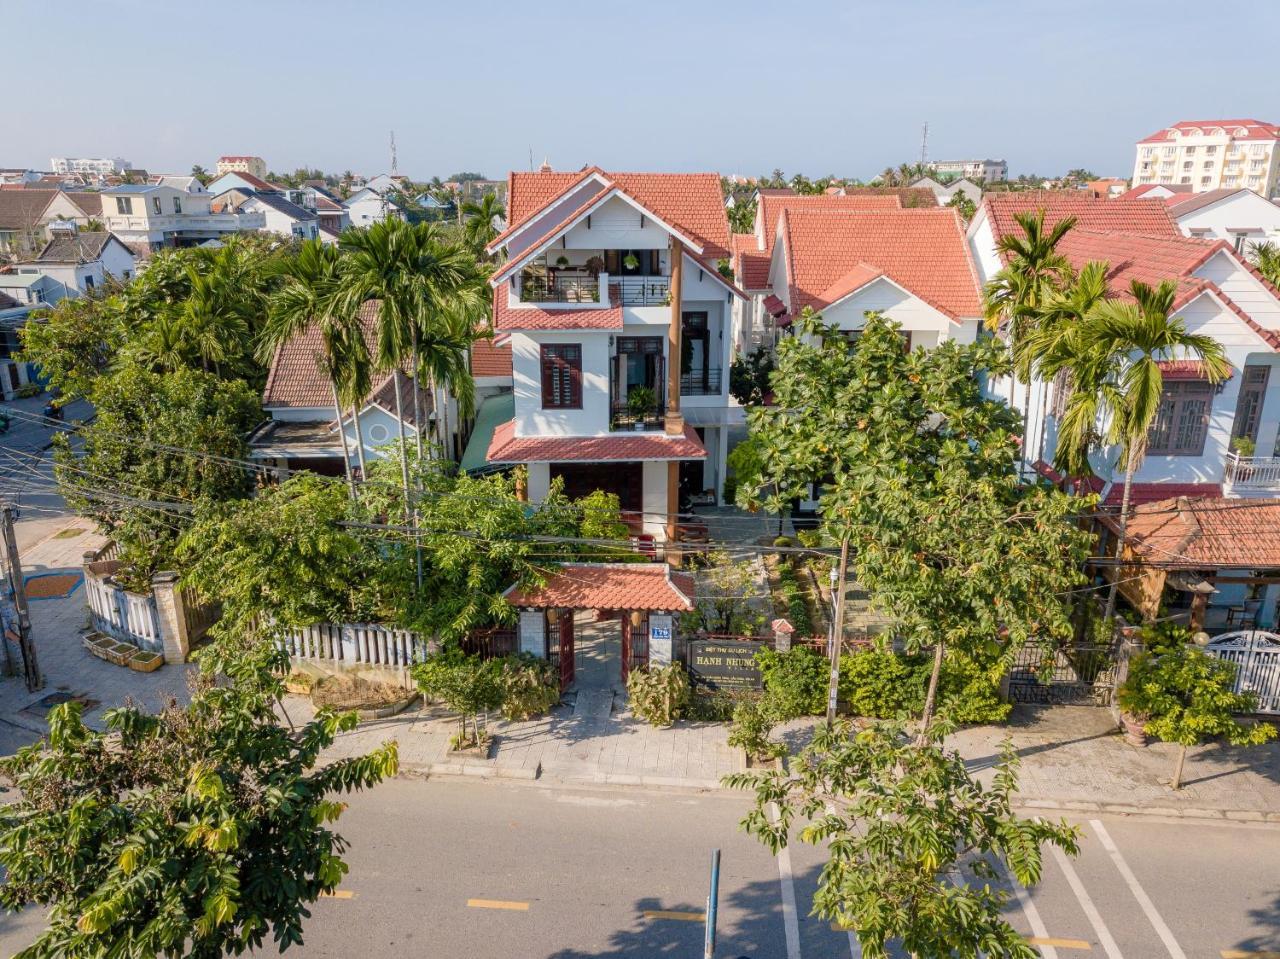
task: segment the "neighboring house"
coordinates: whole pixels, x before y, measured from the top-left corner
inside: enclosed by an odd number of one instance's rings
[[[1113,177],[1109,177],[1085,182],[1083,189],[1094,197],[1113,198],[1125,194],[1129,188],[1128,180]]]
[[[250,435],[251,457],[278,469],[282,477],[291,471],[306,470],[332,476],[344,475],[342,445],[330,381],[322,369],[322,340],[314,327],[278,348],[272,359],[263,396],[263,408],[270,418]],[[373,388],[354,410],[344,408],[341,428],[345,434],[350,461],[357,474],[360,458],[357,449],[356,418],[363,438],[364,460],[369,463],[386,455],[385,447],[396,442],[402,427],[411,444],[418,426],[415,416],[412,378],[398,373],[375,377]],[[435,418],[430,391],[419,388],[417,407],[424,438]],[[366,340],[371,349],[375,348],[376,303],[366,303],[361,312]],[[400,390],[400,418],[396,411],[396,389]],[[452,416],[451,427],[458,421]]]
[[[50,161],[52,172],[59,175],[72,174],[96,174],[101,175],[122,173],[131,167],[131,162],[123,158],[89,158],[67,157],[52,157]]]
[[[1280,192],[1280,126],[1255,119],[1228,120],[1182,121],[1142,139],[1136,144],[1133,183],[1135,187],[1147,184],[1176,184],[1189,186],[1195,193],[1224,188],[1249,188],[1269,198]]]
[[[491,253],[504,248],[508,259],[490,277],[494,290],[493,329],[512,352],[513,416],[486,435],[479,420],[471,441],[489,467],[527,465],[529,499],[540,503],[555,478],[561,479],[569,496],[580,497],[598,489],[616,494],[635,531],[662,541],[675,537],[681,500],[718,501],[722,491],[729,428],[742,422],[742,410],[729,399],[727,373],[732,351],[734,305],[746,296],[719,273],[716,262],[729,256],[729,230],[716,174],[613,174],[592,166],[578,172],[511,173],[508,183],[509,228],[488,247]]]
[[[215,167],[216,173],[220,176],[227,173],[246,173],[263,180],[267,175],[267,168],[264,159],[256,156],[224,155],[217,160]]]
[[[1153,199],[1162,199],[1166,200],[1176,195],[1190,194],[1194,191],[1189,184],[1152,184],[1148,183],[1136,186],[1119,195],[1121,199],[1136,199],[1140,198]]]
[[[1280,237],[1280,207],[1250,189],[1223,189],[1197,193],[1175,194],[1165,201],[1176,224],[1185,235],[1198,238],[1223,240],[1231,244],[1236,251],[1247,254],[1250,245],[1265,242],[1276,242]]]
[[[95,220],[101,222],[102,209],[100,193],[27,188],[0,190],[0,252],[20,257],[34,255],[50,237],[51,232],[60,229],[72,230],[89,226]]]
[[[131,250],[113,234],[106,232],[78,232],[55,236],[33,260],[18,263],[12,270],[19,275],[42,274],[59,282],[66,289],[66,295],[74,296],[103,288],[108,276],[122,282],[132,279],[135,269],[135,258]]]
[[[1123,557],[1127,564],[1117,568],[1118,588],[1145,622],[1170,619],[1210,633],[1256,629],[1275,630],[1277,625],[1277,601],[1280,596],[1280,500],[1242,501],[1217,497],[1184,495],[1137,505],[1128,520]],[[1106,554],[1113,553],[1119,517],[1104,514],[1099,518],[1105,535],[1100,548]]]
[[[1149,434],[1146,455],[1135,476],[1134,502],[1182,495],[1268,496],[1280,494],[1280,458],[1276,458],[1280,423],[1280,294],[1226,242],[1188,238],[1179,233],[1163,201],[1010,194],[986,198],[968,234],[984,282],[1001,266],[995,245],[1001,235],[1018,228],[1012,218],[1017,209],[1046,209],[1050,223],[1072,214],[1079,220],[1057,248],[1077,270],[1093,260],[1109,263],[1109,294],[1126,300],[1132,279],[1154,285],[1169,279],[1178,286],[1174,313],[1190,332],[1211,336],[1223,346],[1232,374],[1223,384],[1208,384],[1199,363],[1182,355],[1164,359],[1164,402]],[[1052,461],[1058,422],[1067,397],[1061,383],[1045,385],[1036,380],[1031,385],[1026,431],[1030,460]],[[1119,504],[1123,477],[1116,448],[1099,451],[1092,461],[1106,503]],[[1022,384],[1005,379],[989,383],[991,391],[1022,410],[1026,391]],[[1233,453],[1233,445],[1253,448],[1248,456]]]
[[[261,211],[231,212],[213,212],[211,208],[212,197],[206,192],[195,194],[167,186],[149,184],[113,186],[102,193],[102,220],[107,230],[115,234],[133,249],[143,251],[196,245],[244,230],[260,230],[266,227],[265,217]]]
[[[68,295],[67,287],[57,279],[39,272],[5,272],[0,274],[0,291],[13,301],[15,306],[34,308],[53,305]]]
[[[184,174],[158,174],[150,177],[150,182],[157,185],[168,186],[191,193],[210,193],[207,187],[195,176]]]
[[[0,185],[23,185],[40,181],[40,173],[22,168],[0,168]]]
[[[926,164],[927,168],[944,177],[954,176],[990,183],[1008,180],[1008,163],[1002,159],[970,159],[968,160],[949,160],[931,161]]]
[[[351,225],[350,212],[341,202],[323,190],[314,189],[312,199],[312,206],[319,220],[321,228],[328,231],[335,236],[340,234]]]
[[[369,179],[362,185],[366,188],[371,189],[379,193],[396,192],[407,192],[411,184],[410,180],[407,176],[398,174],[379,174]]]
[[[56,279],[40,274],[0,273],[0,398],[11,400],[22,386],[37,379],[32,364],[18,363],[14,358],[20,348],[20,331],[33,311],[56,303],[66,295],[66,288]]]
[[[284,236],[297,238],[303,241],[318,238],[320,221],[316,213],[292,202],[279,195],[270,193],[251,194],[234,208],[241,213],[260,213],[265,217],[265,230]]]
[[[976,205],[981,201],[982,188],[967,178],[963,177],[941,181],[933,177],[922,177],[909,184],[914,188],[928,189],[933,193],[939,206],[945,206],[950,203],[957,193],[962,193]]]
[[[217,177],[208,184],[206,189],[212,196],[217,196],[229,190],[236,189],[256,193],[281,193],[285,192],[283,188],[249,172],[241,171],[229,171]]]
[[[365,187],[349,197],[343,204],[348,213],[350,226],[367,226],[375,222],[379,222],[389,217],[405,219],[405,211],[396,203],[384,194],[371,187]]]

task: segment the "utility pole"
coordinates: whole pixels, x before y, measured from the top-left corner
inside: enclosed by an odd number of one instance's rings
[[[16,518],[16,508],[6,502],[0,509],[1,530],[10,582],[10,588],[17,614],[17,626],[24,667],[24,675],[28,691],[35,691],[43,686],[31,633],[29,609],[20,558],[17,546],[14,525]]]
[[[833,569],[830,574],[832,593],[832,604],[833,612],[829,643],[829,664],[830,668],[826,722],[829,728],[835,723],[838,695],[839,669],[841,651],[843,640],[843,626],[848,558],[849,538],[847,533],[842,540],[838,569]]]
[[[927,166],[927,151],[928,131],[929,125],[927,120],[923,123],[920,157],[920,165],[923,167]]]

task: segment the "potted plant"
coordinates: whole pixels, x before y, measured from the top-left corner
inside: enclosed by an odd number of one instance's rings
[[[636,386],[629,389],[627,401],[628,412],[637,420],[636,429],[642,428],[644,418],[654,412],[656,405],[656,393],[652,388],[644,386]]]
[[[557,268],[564,269],[569,266],[569,261],[567,257],[563,255],[556,257],[555,264]]]
[[[628,253],[623,258],[623,265],[626,270],[631,271],[636,271],[639,267],[639,260],[634,254]]]
[[[1252,438],[1245,436],[1237,436],[1232,439],[1230,445],[1231,450],[1240,457],[1245,458],[1249,458],[1253,457],[1256,451],[1256,442]]]
[[[585,268],[592,277],[598,279],[599,274],[605,270],[605,260],[601,257],[596,255],[589,258],[585,264]]]

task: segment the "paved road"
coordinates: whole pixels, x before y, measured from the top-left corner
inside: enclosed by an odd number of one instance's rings
[[[819,850],[796,844],[781,864],[735,828],[746,802],[737,796],[664,794],[638,790],[575,790],[478,782],[397,780],[353,801],[341,830],[352,842],[350,873],[339,897],[317,903],[301,955],[319,957],[386,956],[555,959],[629,959],[700,956],[702,927],[695,917],[703,911],[710,848],[720,846],[723,856],[718,956],[778,959],[859,956],[849,936],[807,916],[822,860]],[[1104,959],[1258,959],[1280,955],[1280,828],[1239,824],[1196,824],[1113,818],[1081,821],[1086,833],[1080,857],[1066,866],[1050,856],[1042,883],[1027,896],[1028,906],[1011,905],[1010,919],[1025,935],[1042,937],[1046,959],[1093,957]],[[0,923],[0,948],[9,954],[28,942],[38,928],[39,915],[30,912]],[[796,912],[788,912],[787,894],[795,895]]]
[[[54,488],[52,465],[47,448],[56,429],[51,425],[32,418],[41,415],[49,396],[42,396],[0,403],[0,408],[12,414],[9,431],[0,435],[0,497],[18,506],[20,511],[16,534],[19,550],[24,552],[62,525],[71,514]],[[66,423],[89,416],[93,410],[84,400],[75,400],[65,408]]]

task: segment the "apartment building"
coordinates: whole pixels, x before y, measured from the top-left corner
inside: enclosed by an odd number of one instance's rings
[[[675,539],[682,502],[717,502],[722,494],[729,428],[742,422],[742,411],[728,396],[728,366],[732,355],[734,306],[746,296],[716,265],[729,255],[729,229],[716,174],[611,173],[591,166],[575,173],[544,171],[512,174],[508,180],[509,226],[488,249],[506,251],[506,261],[490,278],[494,288],[493,329],[511,355],[513,394],[511,419],[493,425],[491,437],[476,431],[471,443],[486,442],[484,460],[490,467],[526,465],[530,501],[541,502],[555,478],[576,498],[600,488],[616,494],[635,532],[660,542]]]
[[[1057,247],[1077,270],[1093,260],[1109,263],[1109,295],[1127,299],[1132,279],[1153,285],[1169,279],[1179,288],[1174,311],[1190,332],[1209,335],[1222,344],[1232,370],[1226,382],[1211,384],[1194,358],[1172,354],[1162,361],[1164,392],[1159,414],[1149,433],[1146,455],[1135,476],[1134,502],[1161,500],[1173,496],[1280,496],[1280,293],[1225,241],[1183,236],[1163,201],[1147,199],[1092,199],[1064,193],[987,195],[967,234],[982,281],[990,280],[1003,264],[996,245],[1002,236],[1019,229],[1014,213],[1044,209],[1049,223],[1074,215],[1078,222]],[[1025,413],[1028,462],[1053,459],[1058,418],[1063,412],[1067,394],[1062,383],[1046,384],[1034,379],[1028,392],[1023,384],[1007,379],[993,381],[988,388]],[[1118,449],[1108,448],[1093,456],[1092,465],[1105,501],[1118,504],[1123,482]]]
[[[968,159],[966,160],[949,160],[931,161],[926,165],[936,174],[943,177],[958,177],[980,182],[998,182],[1008,180],[1008,163],[1002,159]]]
[[[129,160],[120,158],[51,157],[50,162],[51,171],[59,175],[74,174],[92,174],[101,175],[122,174],[133,166]]]
[[[1194,193],[1227,188],[1249,188],[1270,199],[1280,193],[1280,126],[1255,119],[1232,120],[1182,121],[1138,141],[1132,180],[1135,187],[1146,184],[1176,184],[1189,186]]]
[[[157,250],[165,247],[190,246],[245,230],[261,230],[267,226],[263,212],[211,212],[211,197],[207,192],[195,193],[157,184],[114,186],[102,192],[102,219],[106,228],[135,250]]]
[[[220,176],[230,172],[247,173],[260,179],[265,179],[267,175],[267,166],[264,159],[258,156],[236,155],[225,155],[218,158],[215,165],[216,173]]]

